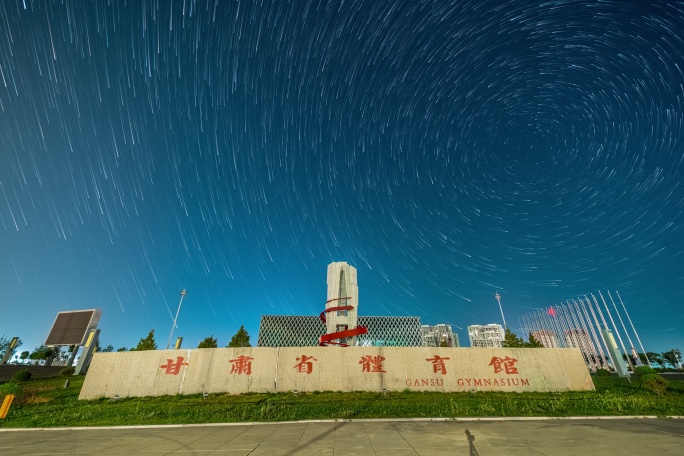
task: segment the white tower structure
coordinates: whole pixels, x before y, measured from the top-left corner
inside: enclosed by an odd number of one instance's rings
[[[357,269],[345,262],[334,262],[328,265],[327,276],[327,296],[326,309],[323,314],[327,330],[327,335],[339,333],[339,338],[329,339],[333,344],[342,345],[356,345],[356,331],[352,331],[354,335],[344,334],[345,331],[357,329],[358,313],[358,294]]]

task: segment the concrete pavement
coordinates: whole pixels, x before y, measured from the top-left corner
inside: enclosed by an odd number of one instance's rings
[[[82,428],[58,430],[20,430],[0,429],[0,454],[4,456],[17,455],[70,455],[77,454],[158,456],[163,455],[273,456],[288,455],[363,455],[392,456],[419,455],[432,456],[451,455],[483,456],[502,455],[552,455],[556,456],[647,455],[680,456],[684,454],[684,420],[632,419],[582,419],[578,420],[469,421],[385,421],[319,422],[180,426],[96,429]]]

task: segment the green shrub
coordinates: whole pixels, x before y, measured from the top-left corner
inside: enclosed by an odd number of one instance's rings
[[[667,381],[661,376],[657,374],[648,374],[642,377],[642,386],[647,390],[657,395],[664,395],[667,390]]]
[[[60,370],[59,375],[63,377],[68,377],[73,376],[75,372],[75,368],[71,366],[67,366],[69,367],[64,367],[64,368]]]
[[[657,372],[652,368],[648,366],[639,366],[634,368],[634,376],[637,377],[642,377],[648,375],[656,374]]]
[[[609,370],[603,368],[599,368],[598,370],[597,368],[596,375],[599,376],[603,377],[610,376],[611,376],[611,374]]]
[[[5,396],[11,394],[15,394],[15,400],[20,400],[23,396],[23,391],[22,387],[18,383],[12,382],[8,382],[0,385],[0,403],[3,401]]]
[[[16,383],[23,382],[29,380],[31,377],[31,372],[27,370],[20,370],[15,373],[12,377],[12,381]]]

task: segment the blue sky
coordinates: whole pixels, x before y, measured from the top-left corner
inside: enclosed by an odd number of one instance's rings
[[[494,293],[500,291],[509,325],[522,313],[599,290],[619,290],[648,350],[662,351],[682,344],[684,181],[684,55],[684,6],[683,2],[499,1],[409,1],[381,2],[238,2],[166,1],[2,2],[0,52],[0,267],[4,303],[0,334],[20,336],[28,349],[42,343],[58,310],[103,308],[101,343],[130,347],[154,327],[159,345],[165,344],[182,287],[188,290],[176,331],[190,346],[212,333],[223,347],[243,323],[255,341],[261,314],[317,314],[325,307],[327,263],[345,260],[358,268],[361,315],[417,315],[427,324],[448,323],[461,327],[500,321]]]

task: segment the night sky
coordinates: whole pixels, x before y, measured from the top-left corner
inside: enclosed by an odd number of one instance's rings
[[[193,0],[69,1],[0,1],[0,284],[2,288],[0,334],[22,337],[25,351],[43,342],[58,310],[103,308],[101,344],[132,347],[154,327],[159,346],[165,346],[182,287],[187,289],[176,333],[188,348],[213,333],[222,347],[243,323],[255,342],[261,314],[312,315],[325,308],[327,263],[344,260],[358,268],[360,315],[418,315],[424,324],[452,323],[467,346],[466,325],[502,322],[494,295],[499,290],[508,322],[518,330],[518,314],[592,292],[618,289],[648,351],[664,351],[684,341],[684,1],[529,1],[363,0],[334,2]]]

